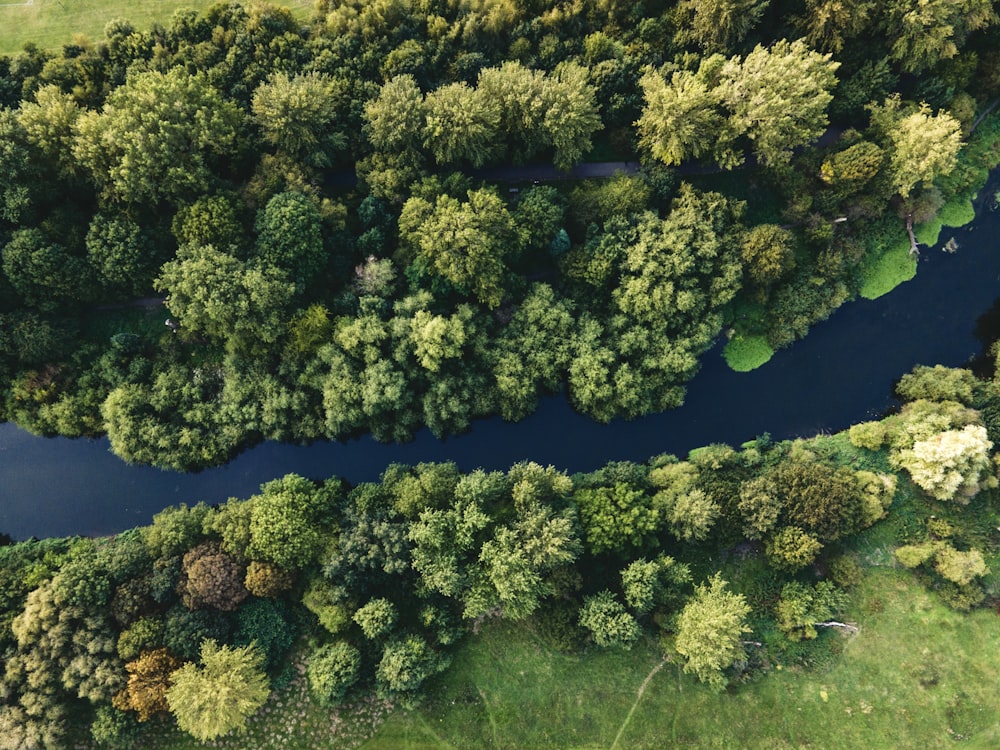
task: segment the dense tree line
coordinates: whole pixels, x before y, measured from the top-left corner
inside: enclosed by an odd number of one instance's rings
[[[1000,90],[996,13],[986,0],[927,0],[918,13],[904,3],[718,0],[537,4],[496,0],[477,4],[323,1],[307,27],[280,8],[223,3],[140,31],[122,19],[109,22],[103,38],[45,52],[30,45],[0,66],[0,415],[42,434],[107,434],[124,459],[186,469],[220,462],[257,439],[310,440],[371,432],[383,440],[405,440],[424,424],[440,435],[460,431],[479,415],[526,416],[541,395],[565,389],[575,408],[602,421],[677,406],[701,356],[722,331],[786,346],[859,290],[865,267],[947,201],[972,195],[997,160],[998,119],[987,119],[970,135],[973,120]],[[600,152],[643,160],[639,175],[505,189],[482,178],[482,167],[541,160],[565,169]],[[154,295],[167,299],[161,320],[138,323],[127,314],[129,299]],[[739,170],[725,193],[708,178],[681,179],[693,161],[710,170]],[[342,186],[353,170],[360,183]]]
[[[378,482],[349,487],[336,478],[317,483],[291,474],[266,484],[250,499],[164,509],[148,526],[107,538],[31,541],[0,547],[0,649],[5,667],[0,689],[0,747],[57,748],[89,738],[102,747],[138,747],[149,724],[167,720],[203,742],[241,729],[270,694],[303,671],[313,700],[327,707],[373,692],[401,706],[418,702],[428,679],[447,668],[452,647],[487,619],[528,622],[557,649],[628,648],[645,636],[657,636],[665,656],[716,689],[746,679],[772,661],[809,663],[809,652],[796,645],[834,627],[851,628],[848,592],[861,570],[851,537],[894,514],[895,557],[960,610],[995,601],[1000,592],[988,572],[997,555],[989,506],[997,485],[991,451],[999,429],[1000,386],[963,370],[920,367],[899,382],[902,411],[879,422],[863,423],[840,435],[773,444],[765,435],[736,449],[721,444],[698,449],[683,460],[665,454],[640,463],[613,462],[592,473],[571,476],[530,462],[504,472],[460,472],[452,463],[389,466]]]

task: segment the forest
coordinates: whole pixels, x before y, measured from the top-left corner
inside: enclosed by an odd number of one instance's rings
[[[308,26],[280,7],[219,3],[202,15],[184,11],[146,30],[112,19],[101,38],[0,58],[0,376],[0,417],[42,435],[109,435],[113,450],[127,461],[186,470],[222,463],[253,442],[341,439],[365,433],[387,441],[405,441],[424,425],[440,436],[464,431],[477,416],[525,417],[546,393],[565,392],[575,409],[602,422],[676,407],[707,348],[722,335],[734,369],[755,367],[857,294],[878,295],[913,273],[920,242],[933,244],[935,222],[960,222],[999,156],[1000,120],[990,110],[1000,87],[997,14],[986,0],[929,0],[920,6],[862,0],[695,0],[618,3],[594,0],[572,2],[322,1]],[[622,161],[641,165],[604,179],[497,181],[491,168],[543,163],[567,172],[583,161]]]
[[[774,443],[764,435],[737,448],[711,444],[682,459],[666,454],[643,463],[613,462],[594,472],[572,475],[528,462],[501,472],[461,472],[451,463],[388,466],[379,482],[348,486],[336,477],[317,483],[292,474],[267,483],[250,499],[166,508],[147,526],[110,537],[32,540],[0,548],[0,644],[6,665],[0,695],[0,748],[147,747],[178,729],[202,743],[241,731],[274,692],[306,684],[304,700],[322,713],[370,694],[400,710],[420,706],[427,682],[447,670],[454,650],[486,624],[506,623],[541,634],[551,649],[567,653],[625,651],[648,639],[686,675],[720,693],[763,679],[774,663],[808,668],[817,653],[859,633],[849,594],[874,568],[855,543],[864,536],[899,570],[911,569],[921,585],[959,612],[992,605],[1000,594],[1000,539],[993,446],[1000,437],[1000,380],[978,380],[969,370],[920,367],[902,378],[896,390],[904,405],[898,413],[837,435]]]

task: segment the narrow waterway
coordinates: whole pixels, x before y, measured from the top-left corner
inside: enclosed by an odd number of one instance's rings
[[[961,246],[955,255],[925,249],[916,278],[881,299],[848,304],[762,368],[745,374],[730,372],[721,357],[721,344],[704,356],[702,370],[692,382],[683,408],[631,421],[600,425],[573,412],[563,397],[546,398],[534,415],[515,425],[496,418],[479,421],[468,434],[439,441],[424,429],[411,444],[387,445],[365,438],[345,443],[319,443],[304,447],[265,442],[225,466],[191,475],[126,465],[109,452],[107,440],[42,439],[7,424],[0,425],[0,530],[17,538],[78,534],[106,534],[147,522],[166,505],[203,500],[212,503],[253,494],[262,482],[292,471],[315,479],[337,474],[353,482],[376,480],[388,463],[454,460],[462,469],[502,469],[527,458],[573,472],[593,469],[612,459],[643,459],[662,452],[680,454],[712,442],[740,443],[768,431],[775,439],[834,431],[876,416],[892,406],[892,382],[916,364],[961,365],[982,351],[982,322],[1000,294],[1000,254],[994,249],[1000,234],[1000,213],[986,212],[968,227],[943,233],[942,241],[954,235]]]

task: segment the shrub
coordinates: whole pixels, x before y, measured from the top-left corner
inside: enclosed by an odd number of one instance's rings
[[[579,621],[580,625],[590,631],[595,643],[603,648],[616,647],[628,649],[640,634],[639,626],[635,619],[615,597],[610,591],[605,590],[596,595],[586,597],[580,611]]]
[[[321,647],[312,653],[307,664],[306,673],[311,694],[324,706],[340,704],[348,689],[357,681],[361,660],[360,652],[344,640]]]

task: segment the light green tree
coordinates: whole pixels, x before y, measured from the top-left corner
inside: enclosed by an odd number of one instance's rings
[[[498,153],[500,114],[500,105],[481,92],[463,83],[450,83],[428,94],[424,102],[425,120],[424,131],[424,145],[428,148],[439,165],[455,164],[464,160],[469,162],[475,167],[481,167]]]
[[[754,151],[764,164],[775,165],[787,163],[794,148],[806,144],[822,135],[828,124],[826,109],[833,98],[832,91],[837,82],[835,73],[839,66],[829,54],[823,55],[812,50],[801,40],[790,42],[781,39],[769,48],[759,45],[744,58],[734,57],[722,67],[718,93],[730,114],[729,121],[732,130],[746,135],[753,144]]]
[[[907,470],[916,484],[939,500],[952,500],[964,505],[984,486],[995,486],[996,480],[990,472],[991,463],[990,454],[992,443],[988,438],[986,428],[979,425],[968,425],[960,429],[946,430],[914,443],[912,448],[902,450],[893,456],[894,463]]]
[[[254,646],[231,648],[225,645],[220,647],[213,639],[202,642],[199,667],[190,662],[171,674],[171,685],[166,694],[168,705],[180,728],[201,742],[210,741],[230,732],[244,730],[247,721],[265,702],[269,693],[268,679],[262,668],[263,656]]]
[[[639,80],[646,100],[642,115],[636,123],[640,138],[640,146],[649,151],[653,158],[669,166],[678,165],[684,161],[722,152],[720,141],[725,139],[726,116],[720,111],[721,92],[691,71],[676,71],[671,76],[669,82],[657,72],[649,71]]]
[[[346,139],[336,127],[337,99],[344,84],[325,75],[313,72],[291,76],[280,71],[273,74],[254,91],[251,105],[254,121],[261,130],[265,142],[290,156],[313,166],[329,166],[333,155],[346,145]]]
[[[727,52],[746,37],[749,32],[758,24],[769,4],[770,0],[681,0],[675,11],[679,28],[675,35],[675,40],[680,44],[695,43],[705,53]]]
[[[677,619],[675,649],[685,659],[684,672],[696,674],[700,680],[720,691],[728,681],[722,671],[745,658],[744,634],[752,631],[745,621],[751,610],[744,597],[728,590],[726,582],[717,573],[705,584],[696,587],[694,595],[682,610]]]
[[[937,177],[950,174],[957,164],[957,156],[961,146],[961,124],[945,110],[933,115],[929,106],[923,103],[915,110],[905,112],[898,97],[886,100],[881,107],[870,106],[873,124],[884,133],[888,142],[889,158],[889,173],[893,188],[904,198],[909,198],[917,188],[928,188]]]
[[[174,201],[206,191],[212,175],[212,159],[225,158],[232,153],[243,119],[242,111],[213,88],[205,74],[190,75],[184,67],[175,67],[164,73],[154,71],[134,73],[109,95],[101,112],[85,112],[78,120],[74,154],[109,198],[119,201],[137,203],[164,200]]]

